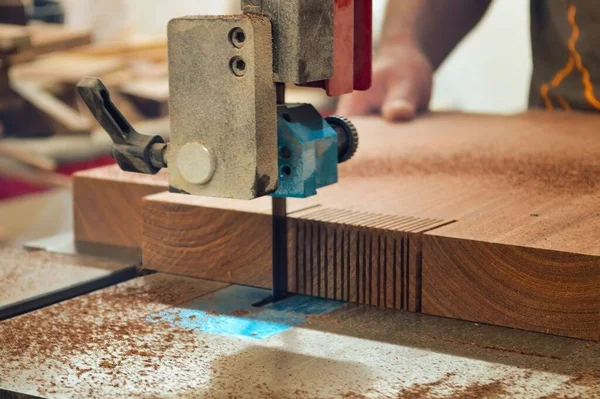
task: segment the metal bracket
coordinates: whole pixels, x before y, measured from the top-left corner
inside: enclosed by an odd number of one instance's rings
[[[272,193],[277,187],[277,129],[275,84],[273,80],[271,23],[267,17],[255,15],[234,15],[225,17],[213,16],[199,16],[179,18],[170,21],[168,31],[169,49],[171,141],[169,145],[169,183],[173,192],[223,198],[252,199]]]
[[[357,150],[358,144],[358,135],[356,129],[350,121],[342,117],[329,117],[324,119],[318,111],[310,104],[286,104],[278,106],[279,179],[279,186],[273,197],[285,197],[306,198],[317,194],[317,189],[337,183],[338,179],[338,164],[349,160]]]
[[[334,76],[334,0],[242,0],[242,7],[245,14],[259,14],[268,16],[273,26],[274,73],[276,82],[291,82],[302,84],[330,79]]]

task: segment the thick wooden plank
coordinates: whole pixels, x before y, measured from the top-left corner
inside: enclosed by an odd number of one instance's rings
[[[408,263],[417,267],[408,281],[408,292],[423,287],[422,303],[409,304],[408,308],[431,314],[595,340],[600,339],[600,290],[600,229],[600,139],[600,119],[595,115],[531,112],[526,114],[508,117],[477,115],[432,114],[414,123],[392,128],[376,120],[364,121],[371,132],[377,132],[378,140],[364,141],[357,161],[343,168],[344,182],[329,194],[327,188],[322,194],[340,197],[339,206],[346,206],[351,192],[340,192],[348,186],[363,194],[361,210],[402,209],[415,216],[449,219],[458,221],[423,235],[422,281],[419,277],[418,259]],[[408,257],[418,256],[413,247],[409,246]],[[410,241],[416,244],[418,236]]]
[[[430,235],[424,242],[423,311],[431,314],[572,337],[600,341],[600,257],[534,248]]]
[[[143,262],[145,268],[169,273],[266,288],[270,288],[272,280],[271,262],[272,238],[271,199],[266,197],[251,201],[227,200],[166,193],[161,193],[143,198],[143,238],[142,242]],[[299,202],[287,208],[291,212],[303,210],[303,203]],[[290,237],[295,237],[294,232],[290,230]],[[295,253],[293,247],[290,253]]]
[[[168,190],[168,184],[166,174],[162,173],[156,176],[143,175],[123,172],[116,166],[109,166],[75,174],[73,184],[74,220],[74,232],[76,240],[97,244],[109,245],[130,248],[141,248],[142,240],[142,217],[141,210],[143,197],[160,192]]]
[[[70,134],[88,134],[92,131],[95,121],[80,113],[34,83],[14,79],[11,83],[11,88],[26,101],[50,119],[50,121],[56,124]]]
[[[175,274],[202,278],[226,282],[232,282],[266,288],[271,286],[271,237],[270,197],[247,202],[231,200],[227,201],[165,193],[147,197],[143,202],[143,263],[145,268]]]
[[[407,299],[395,298],[406,293],[396,284],[408,271],[407,259],[400,254],[407,245],[406,232],[413,231],[411,226],[422,226],[430,223],[421,219],[372,214],[321,207],[311,207],[302,211],[304,201],[292,201],[289,208],[288,239],[288,286],[291,292],[376,306],[402,309],[406,308]],[[147,197],[143,201],[144,236],[142,249],[144,267],[152,270],[231,283],[270,288],[272,259],[271,203],[269,197],[251,201],[223,200],[162,193]],[[388,266],[384,247],[388,241],[392,255]],[[341,244],[338,237],[346,239]]]
[[[358,119],[356,123],[362,135],[361,149],[355,159],[341,167],[341,183],[321,190],[318,196],[304,201],[289,200],[291,205],[306,211],[291,213],[290,251],[290,286],[298,292],[331,297],[330,286],[335,279],[335,297],[354,302],[416,311],[585,338],[597,339],[594,330],[600,313],[599,282],[595,272],[600,256],[600,149],[600,118],[591,114],[531,112],[514,116],[430,114],[410,124],[391,125],[376,118]],[[542,284],[548,292],[531,293],[532,302],[512,302],[510,292],[520,293],[530,291],[533,284],[524,277],[556,258]],[[222,205],[182,197],[179,210],[194,213],[193,207],[217,209]],[[222,236],[237,240],[249,232],[253,239],[256,235],[246,221],[242,229],[229,228]],[[528,256],[499,257],[476,257],[471,251],[489,254],[503,253],[514,247]],[[167,228],[153,233],[154,246],[178,228],[176,223],[165,223]],[[498,275],[496,287],[476,274],[488,269]],[[163,259],[170,264],[188,249],[174,246],[175,250]],[[266,256],[260,263],[265,277],[270,267],[269,249],[259,249]],[[478,304],[479,314],[473,316],[470,296],[484,298]],[[248,209],[238,208],[227,217],[236,228],[235,214],[245,215]],[[535,302],[541,311],[521,310]],[[520,312],[527,316],[527,322],[512,315]],[[265,214],[250,209],[258,221]],[[249,246],[249,251],[267,246],[268,236],[262,246]],[[580,300],[586,301],[582,311],[575,309]],[[508,266],[518,271],[512,274],[503,272]],[[447,294],[459,299],[446,303]],[[212,235],[210,240],[218,242],[220,237]],[[560,293],[555,297],[545,295],[549,292]],[[571,313],[562,317],[556,316],[562,312]]]
[[[75,47],[91,44],[92,40],[92,34],[90,30],[70,29],[60,25],[35,22],[27,26],[30,37],[31,45],[23,51],[12,54],[9,58],[9,63],[13,65],[23,63],[34,59],[40,55],[62,50],[66,50]]]

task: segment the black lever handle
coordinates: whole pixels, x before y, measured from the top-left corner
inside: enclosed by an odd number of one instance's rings
[[[110,99],[110,94],[107,88],[98,78],[86,77],[79,82],[77,89],[79,94],[95,118],[109,135],[114,143],[112,155],[122,170],[132,172],[148,174],[155,174],[162,168],[167,166],[165,154],[167,146],[161,136],[153,136],[141,134],[135,130]]]

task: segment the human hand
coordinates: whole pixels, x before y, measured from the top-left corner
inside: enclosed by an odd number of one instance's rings
[[[410,44],[387,44],[379,53],[374,62],[373,84],[370,90],[362,92],[355,92],[341,98],[337,113],[344,116],[363,115],[379,113],[388,121],[403,121],[412,120],[419,112],[427,109],[431,95],[432,85],[433,69],[429,60],[417,46]]]

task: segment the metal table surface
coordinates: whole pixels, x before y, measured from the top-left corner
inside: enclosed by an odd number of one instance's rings
[[[5,321],[0,326],[0,397],[9,393],[54,398],[80,397],[209,398],[363,398],[478,397],[600,397],[600,344],[401,312],[389,311],[319,299],[296,296],[274,305],[258,308],[251,306],[268,295],[268,291],[167,275],[157,274],[142,277]]]
[[[133,278],[138,274],[137,269],[138,261],[130,259],[118,260],[88,256],[73,256],[32,249],[28,250],[8,247],[0,247],[0,321],[8,318],[99,289]],[[60,242],[69,242],[61,239]]]

